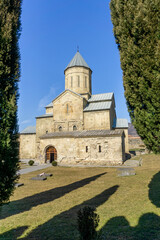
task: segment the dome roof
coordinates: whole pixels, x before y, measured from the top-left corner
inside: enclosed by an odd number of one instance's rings
[[[65,70],[67,70],[67,69],[72,67],[79,66],[85,67],[90,69],[90,68],[83,58],[79,52],[78,50],[77,52],[71,61],[68,65]]]

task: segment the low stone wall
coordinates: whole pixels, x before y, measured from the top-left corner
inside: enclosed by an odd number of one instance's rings
[[[140,137],[129,137],[128,140],[129,145],[129,149],[139,149],[144,148],[145,150],[145,146],[143,142]]]

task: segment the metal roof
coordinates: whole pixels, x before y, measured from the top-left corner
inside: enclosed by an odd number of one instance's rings
[[[19,133],[21,134],[35,134],[36,132],[36,126],[29,126],[27,127],[23,130]]]
[[[63,132],[56,132],[48,133],[40,137],[42,139],[55,138],[59,137],[57,138],[72,137],[76,138],[87,137],[101,137],[114,136],[112,135],[117,136],[121,136],[123,134],[123,130],[84,130],[82,131]]]
[[[117,128],[115,129],[120,128],[128,128],[128,120],[126,119],[119,119],[115,118],[113,124],[113,128]]]
[[[48,104],[45,108],[48,108],[53,107],[53,103],[52,102]]]
[[[91,98],[87,101],[89,102],[106,101],[112,100],[113,94],[114,93],[102,93],[104,94],[99,94],[91,95]]]
[[[87,105],[84,109],[83,111],[85,112],[90,111],[106,110],[110,109],[112,102],[113,101],[108,101],[106,102],[92,102]]]
[[[90,69],[90,68],[81,55],[78,51],[77,52],[74,57],[73,57],[71,61],[68,65],[65,70],[71,67],[78,66],[80,66],[85,67]]]
[[[49,114],[45,114],[37,117],[35,118],[44,118],[53,117],[53,114],[51,113],[47,113]]]

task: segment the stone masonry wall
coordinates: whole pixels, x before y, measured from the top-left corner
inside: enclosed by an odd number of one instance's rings
[[[69,165],[70,164],[74,165],[78,164],[87,165],[85,164],[94,165],[113,165],[122,164],[123,160],[122,160],[124,155],[122,152],[122,137],[120,136],[116,136],[112,137],[104,137],[72,138],[63,138],[45,139],[41,139],[39,145],[39,152],[37,156],[38,160],[42,163],[46,162],[45,161],[45,152],[48,146],[53,146],[56,148],[57,152],[57,160],[59,164]],[[99,146],[101,146],[101,152],[99,152]],[[86,152],[86,147],[88,147],[88,152]]]
[[[89,130],[106,129],[110,129],[110,117],[109,110],[105,110],[107,111],[98,111],[84,112],[84,130]]]
[[[35,159],[36,155],[35,151],[36,147],[36,134],[20,134],[20,142],[19,155],[20,159]]]

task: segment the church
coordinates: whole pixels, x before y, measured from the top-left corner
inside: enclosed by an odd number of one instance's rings
[[[64,71],[65,79],[65,90],[50,103],[45,108],[45,114],[36,117],[36,126],[29,126],[20,133],[20,159],[32,159],[41,164],[51,162],[55,160],[60,165],[91,165],[102,166],[122,164],[125,160],[125,155],[128,151],[128,123],[127,119],[118,119],[116,115],[115,102],[114,93],[92,94],[92,71],[79,52],[78,50],[75,55]]]

